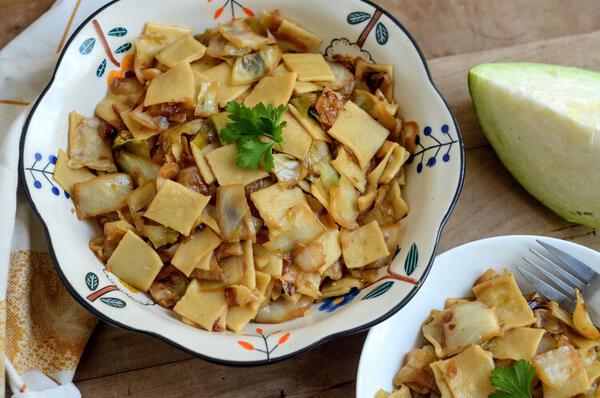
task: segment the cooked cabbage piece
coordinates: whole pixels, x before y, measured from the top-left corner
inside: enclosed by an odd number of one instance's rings
[[[428,394],[436,391],[437,389],[435,378],[431,369],[430,364],[437,360],[433,347],[429,345],[423,346],[425,347],[413,349],[406,354],[403,361],[403,365],[394,376],[393,381],[394,386],[406,385],[411,389],[421,394]]]
[[[217,188],[216,216],[223,241],[231,243],[240,242],[240,240],[254,240],[256,233],[248,205],[246,201],[244,186],[240,184],[232,185],[221,186]]]
[[[573,316],[573,326],[576,332],[585,337],[592,340],[600,340],[600,333],[596,327],[592,322],[590,317],[587,311],[583,298],[579,290],[576,290],[576,305]]]
[[[189,63],[183,62],[173,67],[167,71],[159,75],[153,79],[148,87],[144,101],[144,106],[166,103],[182,103],[193,104],[195,89],[194,75]]]
[[[215,81],[198,72],[194,72],[195,90],[196,106],[194,112],[195,116],[207,117],[219,111],[218,103],[218,82]]]
[[[143,236],[147,237],[155,248],[157,249],[168,244],[174,244],[178,239],[179,233],[175,231],[170,228],[160,225],[154,225],[144,224],[139,230]]]
[[[272,230],[269,235],[270,241],[263,245],[271,251],[280,253],[289,251],[298,245],[307,244],[318,238],[325,232],[325,228],[320,222],[307,204],[301,204],[293,207],[286,212],[283,218],[279,220],[279,225],[286,225],[282,231]]]
[[[181,298],[185,294],[189,281],[179,270],[172,266],[168,265],[161,269],[148,291],[154,301],[158,304],[166,308],[172,308]]]
[[[329,83],[330,87],[334,90],[338,90],[344,95],[349,95],[353,92],[355,85],[355,81],[354,76],[347,67],[339,63],[335,62],[327,62],[335,78],[335,81]]]
[[[357,159],[361,169],[365,169],[370,161],[380,148],[389,134],[389,132],[369,115],[363,110],[351,101],[347,101],[339,114],[335,123],[328,132],[332,136],[350,149]]]
[[[118,245],[108,260],[107,265],[107,269],[121,279],[138,289],[143,291],[147,291],[163,266],[161,259],[154,249],[132,231],[128,230],[120,241]]]
[[[476,301],[459,303],[447,310],[443,311],[442,320],[443,341],[444,349],[444,356],[450,356],[462,351],[467,347],[473,344],[480,344],[489,340],[494,337],[502,335],[499,321],[496,312],[480,302]]]
[[[324,285],[321,289],[321,297],[325,298],[328,297],[334,297],[341,296],[348,293],[353,289],[363,289],[363,283],[358,279],[354,278],[349,275],[347,275],[336,281],[332,281]]]
[[[155,180],[157,177],[160,169],[159,165],[148,159],[125,151],[119,151],[116,156],[116,161],[119,167],[125,172],[134,178],[135,181],[138,186],[142,186],[147,182]]]
[[[265,323],[280,323],[304,316],[308,312],[310,311],[310,306],[314,300],[313,298],[302,296],[295,302],[289,301],[282,297],[274,301],[269,302],[266,306],[260,308],[254,319],[256,322]]]
[[[330,202],[329,197],[329,193],[332,188],[338,186],[340,177],[331,164],[332,157],[326,142],[318,140],[314,140],[310,150],[305,160],[305,164],[309,171],[307,179],[312,183],[310,190],[313,195],[326,209],[329,209]]]
[[[236,85],[253,83],[259,80],[277,66],[281,59],[281,50],[276,46],[267,46],[257,51],[259,52],[249,54],[236,58],[232,69],[231,84]]]
[[[171,68],[181,63],[190,63],[203,57],[206,51],[206,47],[199,42],[191,35],[187,35],[164,48],[156,55],[156,59],[162,64],[170,68]]]
[[[445,358],[461,351],[472,344],[481,344],[502,334],[495,310],[491,309],[478,301],[464,301],[456,304],[450,308],[443,311],[433,310],[429,318],[423,325],[422,329],[423,335],[433,346],[438,357]]]
[[[239,184],[246,185],[266,177],[269,175],[265,170],[261,169],[254,170],[242,168],[236,165],[235,161],[238,152],[235,143],[217,148],[207,153],[205,157],[219,185],[222,186]]]
[[[323,247],[319,242],[313,242],[303,246],[301,246],[295,249],[292,254],[292,264],[296,266],[301,270],[308,273],[313,273],[319,270],[325,263]],[[320,283],[320,276],[317,287],[317,290]]]
[[[72,188],[74,184],[92,179],[96,176],[86,168],[82,168],[74,169],[69,167],[68,164],[69,159],[66,153],[59,149],[56,163],[53,174],[54,179],[64,190],[70,194],[72,194]]]
[[[359,214],[358,204],[357,204],[360,194],[346,177],[342,176],[340,179],[339,185],[330,189],[329,196],[329,207],[330,214],[337,223],[344,228],[351,230],[358,228],[359,224],[356,220]]]
[[[382,231],[377,222],[373,221],[352,231],[342,229],[341,236],[341,243],[343,258],[348,269],[362,267],[390,254],[386,246]]]
[[[106,139],[108,130],[102,121],[96,118],[88,118],[81,115],[76,112],[70,112],[69,117],[68,154],[69,159],[67,165],[71,168],[76,169],[87,167],[92,169],[110,172],[115,172],[116,168],[113,160],[111,148]]]
[[[217,215],[215,206],[208,204],[205,208],[200,218],[200,222],[204,224],[213,230],[216,234],[220,235],[221,231],[216,219]]]
[[[200,194],[182,185],[170,180],[166,180],[153,199],[144,215],[145,217],[165,226],[169,227],[182,234],[188,236],[197,219],[198,219],[208,202],[210,197]]]
[[[495,390],[492,386],[489,379],[494,366],[492,356],[489,352],[485,351],[478,345],[474,345],[453,357],[445,360],[434,362],[431,365],[442,398],[446,397],[451,398],[486,398]]]
[[[155,56],[165,45],[165,40],[157,36],[143,35],[134,39],[135,52],[133,69],[139,83],[145,83],[147,70],[151,69],[155,63]]]
[[[314,53],[306,53],[298,54],[288,53],[281,56],[286,67],[291,71],[297,73],[297,79],[302,82],[321,81],[335,81],[335,77],[330,67],[324,58],[322,54]]]
[[[249,107],[255,107],[258,103],[262,103],[266,105],[272,105],[275,107],[282,105],[287,105],[291,97],[297,76],[295,72],[286,73],[276,76],[265,76],[260,79],[248,96],[244,99],[244,104]]]
[[[583,393],[589,389],[590,383],[581,358],[575,349],[567,345],[564,345],[552,350],[538,355],[534,357],[532,362],[536,370],[537,377],[543,382],[544,393],[544,397],[571,397]]]
[[[434,348],[436,356],[440,358],[444,358],[447,356],[445,350],[443,330],[443,311],[432,310],[429,316],[423,324],[421,329],[423,336]]]
[[[206,144],[206,140],[202,136],[198,135],[190,143],[190,148],[192,152],[193,157],[197,167],[201,174],[203,179],[206,184],[213,184],[216,180],[211,168],[206,160],[205,155],[209,152],[217,148],[216,144]]]
[[[275,175],[277,179],[284,187],[289,188],[296,185],[307,176],[307,169],[303,166],[302,162],[297,160],[291,156],[283,154],[273,154],[273,162],[274,166],[272,171]]]
[[[490,342],[489,348],[495,358],[502,359],[509,359],[517,361],[523,359],[530,361],[536,354],[541,340],[544,335],[545,331],[541,329],[525,327],[518,327],[505,332],[503,336],[496,338]]]
[[[245,265],[243,260],[241,256],[230,256],[219,261],[219,266],[221,267],[223,274],[223,282],[228,285],[240,284],[244,273],[244,269]]]
[[[250,88],[251,84],[231,84],[232,78],[232,68],[226,61],[216,66],[203,72],[206,77],[218,83],[217,96],[217,101],[221,107],[226,107],[228,102],[236,99],[246,92]]]
[[[308,106],[303,111],[294,105],[299,103],[295,101],[302,97],[295,97],[288,105],[288,109],[292,114],[300,123],[305,129],[315,140],[319,140],[327,142],[331,142],[331,137],[328,136],[318,121],[312,117],[308,115]]]
[[[522,327],[531,325],[535,320],[533,312],[528,305],[511,273],[507,273],[475,285],[472,290],[475,296],[478,300],[491,307],[496,306],[498,317],[504,331],[517,327]]]
[[[221,34],[217,33],[208,40],[207,53],[209,56],[231,62],[231,58],[245,55],[251,52],[253,50],[248,47],[238,47],[224,38]]]
[[[212,331],[222,315],[227,309],[227,304],[224,289],[209,291],[204,291],[200,288],[202,283],[196,279],[193,279],[188,286],[184,295],[177,303],[173,309],[177,314],[189,319],[206,330]]]
[[[128,207],[135,225],[140,231],[144,225],[144,221],[139,214],[139,212],[147,207],[155,197],[156,193],[155,181],[150,181],[143,185],[138,187],[128,195],[127,200]]]
[[[598,354],[597,350],[593,349],[581,349],[577,351],[582,360],[582,362],[587,374],[589,382],[597,384],[597,380],[600,375],[600,362],[598,358]]]
[[[257,50],[273,42],[272,40],[264,36],[259,35],[253,31],[248,22],[243,19],[233,19],[230,23],[224,24],[218,24],[218,30],[223,36],[226,39],[239,48],[243,48],[247,47],[252,49]]]
[[[115,173],[93,178],[88,180],[76,183],[72,187],[72,196],[78,218],[81,219],[108,213],[117,210],[126,203],[127,197],[133,189],[133,181],[129,175],[122,173]]]

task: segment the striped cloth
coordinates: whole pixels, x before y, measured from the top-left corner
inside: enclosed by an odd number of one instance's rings
[[[72,398],[81,396],[72,381],[79,360],[97,319],[82,308],[68,293],[58,278],[49,255],[41,226],[31,210],[21,190],[17,188],[18,145],[22,127],[29,105],[41,91],[50,77],[58,56],[71,32],[89,15],[109,0],[58,0],[49,11],[0,51],[0,126],[5,126],[0,133],[0,237],[0,328],[4,328],[0,334],[0,348],[4,354],[4,365],[8,383],[16,398]]]

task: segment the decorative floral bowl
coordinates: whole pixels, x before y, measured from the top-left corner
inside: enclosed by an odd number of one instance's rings
[[[165,2],[138,0],[117,0],[108,4],[89,17],[73,34],[60,56],[53,78],[34,105],[25,125],[22,136],[20,173],[31,203],[44,226],[57,269],[66,286],[79,302],[103,320],[124,328],[156,336],[199,357],[229,365],[254,365],[277,361],[298,354],[332,337],[359,331],[381,322],[399,310],[413,298],[431,268],[440,233],[459,196],[464,176],[464,151],[461,136],[452,114],[433,84],[424,59],[414,41],[397,20],[376,5],[363,0],[282,2],[274,0],[176,0]],[[184,324],[171,311],[154,304],[146,295],[130,287],[108,272],[88,248],[89,239],[100,234],[97,226],[77,220],[68,194],[62,191],[52,178],[57,151],[67,147],[68,113],[73,110],[92,116],[96,104],[106,95],[107,79],[123,73],[131,57],[127,57],[133,39],[140,34],[147,20],[193,27],[197,33],[218,23],[276,8],[325,38],[321,50],[328,54],[345,54],[362,57],[372,62],[393,64],[396,98],[406,119],[416,121],[420,127],[418,149],[407,171],[407,185],[404,193],[412,212],[402,221],[404,232],[400,251],[389,270],[383,269],[378,282],[344,296],[315,304],[308,316],[276,325],[249,324],[243,335],[228,333],[210,333]]]
[[[539,248],[538,239],[569,253],[600,272],[600,253],[572,242],[547,237],[520,235],[509,235],[489,238],[471,242],[452,249],[440,255],[436,258],[433,270],[425,282],[419,295],[420,300],[413,300],[399,313],[370,330],[362,350],[356,382],[356,398],[373,398],[379,389],[393,391],[392,380],[401,365],[404,357],[411,349],[422,346],[421,326],[433,309],[443,309],[446,297],[467,297],[472,295],[472,287],[476,279],[490,268],[497,270],[506,269],[514,274],[517,283],[523,292],[528,293],[534,292],[532,288],[516,269],[516,265],[527,265],[522,258],[530,248]]]

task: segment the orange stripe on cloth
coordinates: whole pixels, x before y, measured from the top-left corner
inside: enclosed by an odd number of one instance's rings
[[[0,104],[12,105],[23,106],[27,106],[31,103],[25,101],[13,100],[6,100],[0,99]]]
[[[80,5],[81,1],[82,0],[77,0],[75,5],[70,16],[67,24],[65,28],[56,51],[56,53],[58,53],[62,50],[69,32],[71,27],[73,23],[74,18]]]

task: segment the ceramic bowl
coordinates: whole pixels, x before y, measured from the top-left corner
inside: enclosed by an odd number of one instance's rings
[[[174,0],[170,1],[118,0],[107,4],[92,15],[74,32],[60,56],[52,80],[35,103],[24,128],[21,143],[20,174],[32,205],[44,225],[57,270],[68,289],[81,304],[106,322],[128,329],[153,335],[202,358],[230,365],[262,364],[287,358],[306,350],[332,337],[359,331],[381,322],[402,308],[416,293],[431,267],[440,233],[459,196],[464,174],[464,150],[459,130],[451,112],[433,84],[424,59],[416,44],[400,23],[384,10],[369,2],[358,0],[333,1],[312,0],[282,2],[274,0]],[[328,54],[346,54],[362,57],[371,62],[394,64],[394,80],[397,100],[406,119],[416,121],[420,127],[418,150],[407,172],[406,198],[411,208],[409,216],[403,221],[404,237],[390,274],[383,270],[377,283],[348,295],[313,305],[309,314],[303,318],[275,325],[250,324],[243,335],[228,333],[211,333],[185,325],[172,312],[154,304],[145,294],[130,289],[105,269],[88,248],[88,241],[101,233],[97,226],[76,219],[71,200],[51,178],[58,148],[67,148],[68,113],[73,110],[92,116],[95,105],[107,94],[107,76],[120,73],[122,61],[132,49],[132,41],[142,32],[145,21],[191,26],[196,33],[236,17],[244,17],[275,8],[325,38],[319,51]]]
[[[529,248],[541,248],[536,242],[537,238],[574,256],[600,272],[600,253],[572,242],[551,238],[535,236],[502,236],[475,241],[453,249],[438,256],[435,261],[433,268],[419,293],[419,300],[413,300],[394,316],[370,330],[362,350],[357,377],[356,398],[373,398],[378,390],[382,388],[391,391],[393,377],[400,367],[405,354],[422,343],[421,334],[421,326],[432,309],[443,309],[446,297],[465,297],[471,295],[471,289],[475,280],[489,268],[500,270],[505,268],[514,273],[517,283],[523,292],[530,294],[533,290],[516,269],[516,265],[526,265],[522,257],[528,253]]]

